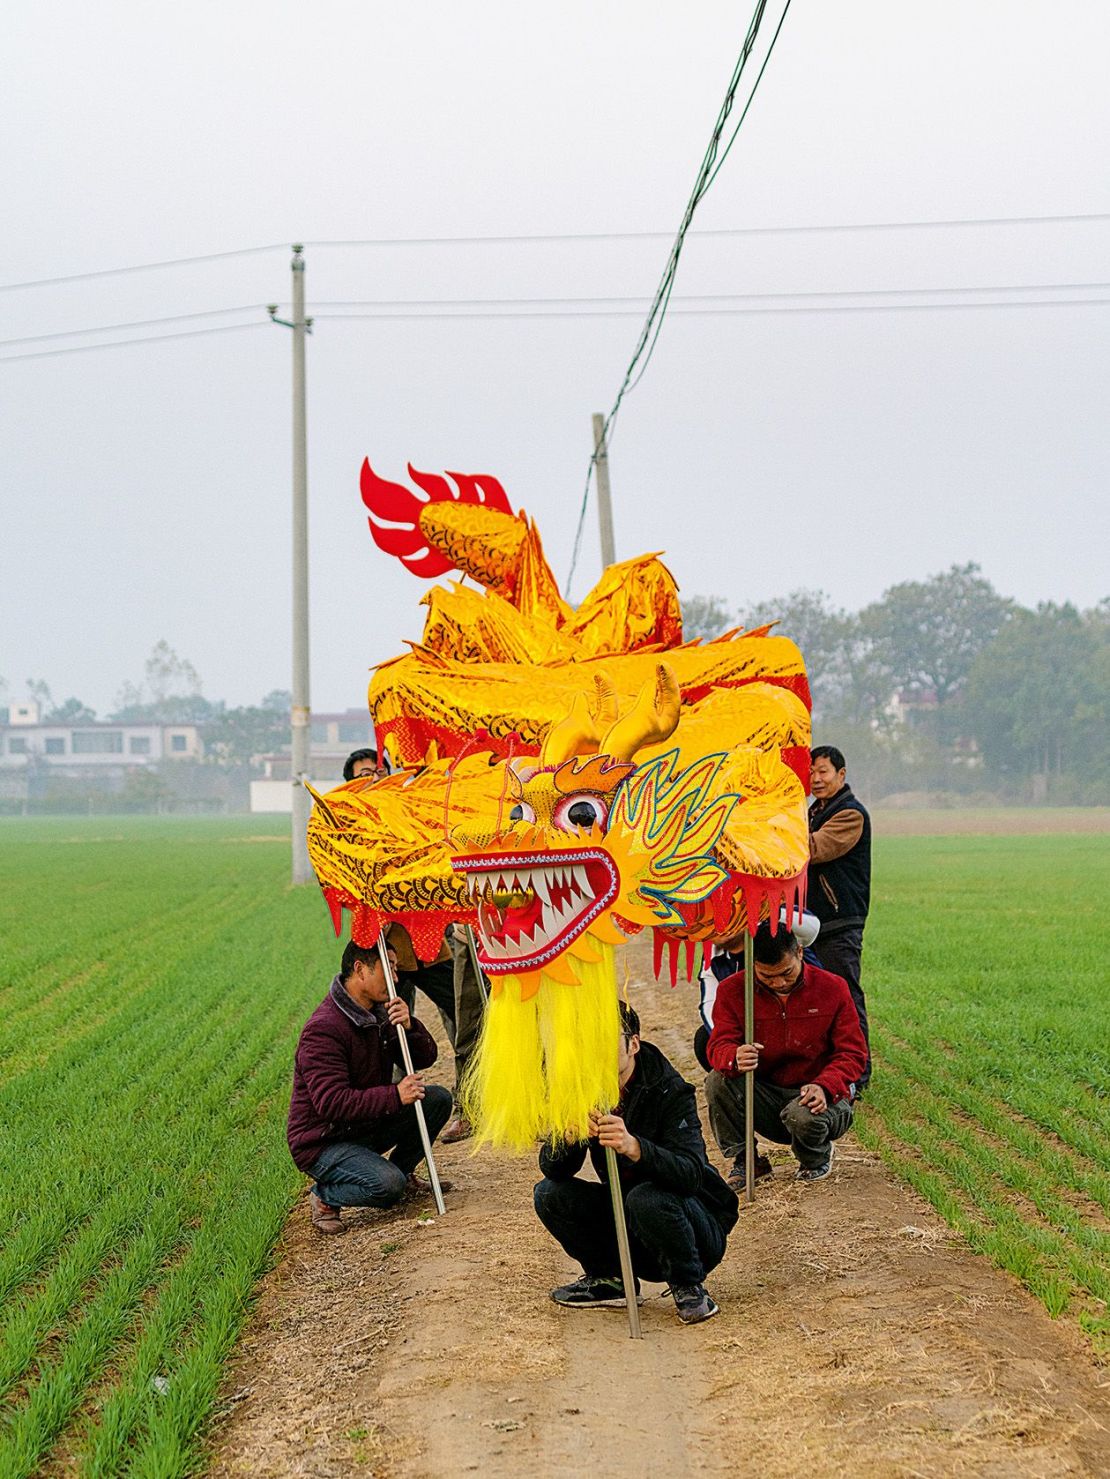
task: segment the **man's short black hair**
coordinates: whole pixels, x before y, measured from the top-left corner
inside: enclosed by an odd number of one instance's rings
[[[348,980],[353,973],[356,963],[360,961],[371,967],[377,964],[379,960],[379,948],[377,943],[367,946],[362,946],[351,940],[347,944],[343,952],[340,969],[340,976],[343,981]]]
[[[792,932],[781,926],[772,934],[769,921],[765,921],[759,925],[753,940],[754,961],[769,966],[778,965],[787,955],[797,953],[800,948],[797,940]]]
[[[829,745],[822,745],[810,750],[811,763],[821,758],[828,759],[836,771],[846,771],[846,763],[845,756],[839,748]]]
[[[344,764],[342,773],[344,781],[348,782],[354,779],[354,769],[356,764],[362,761],[369,760],[373,762],[376,769],[378,765],[378,752],[372,748],[362,748],[354,751],[349,754]]]
[[[622,1032],[622,1036],[626,1039],[640,1035],[640,1020],[636,1011],[628,1003],[621,1001],[619,1005]]]

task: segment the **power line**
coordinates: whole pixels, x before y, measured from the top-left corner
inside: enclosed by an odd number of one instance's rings
[[[810,290],[778,290],[747,293],[713,292],[673,295],[670,302],[677,304],[697,302],[749,302],[798,299],[835,299],[861,297],[887,297],[913,295],[936,295],[981,292],[1025,292],[1092,291],[1110,288],[1110,281],[1074,283],[981,284],[870,289]],[[599,304],[607,303],[634,304],[648,302],[648,294],[633,295],[544,296],[526,297],[339,300],[324,300],[313,304],[313,311],[355,308],[427,308]]]
[[[579,552],[591,481],[597,463],[598,447],[608,448],[611,431],[625,395],[647,368],[659,338],[686,238],[696,210],[717,174],[719,146],[744,72],[755,45],[766,8],[766,0],[757,1],[741,51],[733,71],[707,147],[655,296],[614,402],[596,437],[597,445],[589,460],[565,593],[569,599]],[[783,12],[761,67],[726,148],[730,149],[747,115],[779,35],[791,0],[786,0]]]
[[[232,307],[198,311],[133,321],[32,335],[0,340],[0,349],[11,345],[44,341],[90,334],[153,326],[169,323],[244,312],[264,310],[268,305],[258,303]]]
[[[168,341],[268,327],[268,320],[251,323],[215,326],[166,334],[149,336],[49,350],[45,350],[0,357],[0,363],[5,363],[110,349],[141,344],[154,344]]]
[[[647,295],[589,295],[560,297],[549,296],[404,299],[324,300],[313,307],[320,318],[364,317],[413,319],[482,316],[491,318],[520,316],[514,310],[540,306],[557,310],[529,316],[548,317],[571,316],[606,317],[602,311],[577,312],[578,304],[595,310],[599,304],[628,305],[647,303]],[[872,289],[770,291],[747,293],[697,293],[671,296],[670,304],[707,303],[757,304],[761,302],[793,304],[797,300],[835,300],[862,298],[931,297],[975,293],[1086,292],[1110,290],[1110,281],[1073,283],[983,284]],[[207,317],[262,311],[270,305],[256,303],[16,337],[0,341],[0,349],[23,344],[149,327]],[[483,308],[513,310],[483,315],[456,313],[441,315],[425,311],[440,308],[457,309]],[[363,308],[389,312],[351,315],[326,310]],[[402,311],[409,309],[422,310],[415,314]]]
[[[702,238],[730,238],[845,233],[1104,223],[1110,220],[1110,213],[1090,212],[878,222],[794,224],[725,228],[704,228],[689,231],[688,236]],[[311,249],[408,248],[672,240],[672,231],[644,230],[640,231],[528,233],[489,235],[312,240],[303,244]],[[0,284],[0,292],[37,288],[217,261],[290,249],[289,243],[280,242]]]
[[[1110,297],[1084,298],[1009,299],[984,302],[890,302],[859,304],[813,303],[714,308],[671,307],[670,314],[677,317],[726,317],[789,314],[833,314],[954,311],[1110,306]],[[641,318],[641,308],[590,309],[516,310],[505,312],[470,311],[444,312],[314,312],[314,321],[447,321],[548,320],[624,318]],[[254,323],[227,325],[11,355],[0,356],[1,363],[155,343],[266,326],[267,320]],[[877,290],[877,293],[944,293],[966,291],[1024,291],[1028,288],[1002,288]],[[1110,289],[1110,283],[1046,285],[1048,290]],[[807,294],[766,294],[766,298],[803,297]],[[122,324],[94,330],[100,332],[127,326]],[[0,341],[0,348],[25,340]],[[850,292],[826,296],[856,296]]]
[[[1084,224],[1110,221],[1110,212],[1102,213],[1072,213],[986,217],[968,217],[882,222],[797,224],[691,229],[687,235],[700,238],[738,238],[752,236],[891,231],[1055,224]],[[601,232],[527,233],[495,235],[318,240],[305,242],[306,247],[335,249],[352,248],[508,245],[650,240],[673,240],[674,232],[660,229]]]
[[[831,314],[958,311],[1014,308],[1088,306],[1110,303],[1110,298],[1092,298],[1011,299],[990,302],[918,303],[891,303],[848,305],[809,305],[708,309],[674,307],[667,316],[686,317],[715,317],[764,316],[788,314]],[[640,318],[643,311],[636,309],[597,310],[517,311],[502,313],[480,311],[400,313],[316,313],[314,321],[352,321],[363,320],[379,322],[400,321],[496,321]]]
[[[253,246],[150,262],[106,268],[13,283],[0,284],[0,291],[60,285],[75,282],[187,265],[191,265],[263,253],[288,248],[284,243]]]
[[[750,94],[726,146],[722,152],[706,182],[702,195],[711,187],[724,164],[746,118],[778,38],[790,6],[791,0],[787,0]]]

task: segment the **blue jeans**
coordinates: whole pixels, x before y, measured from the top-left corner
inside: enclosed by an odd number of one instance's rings
[[[415,1108],[411,1105],[377,1121],[365,1132],[328,1145],[313,1165],[311,1172],[316,1181],[314,1191],[321,1201],[332,1207],[389,1207],[399,1201],[406,1188],[408,1177],[424,1157]],[[452,1114],[453,1098],[448,1089],[429,1084],[422,1102],[429,1136],[433,1142]],[[391,1150],[388,1160],[384,1153]]]

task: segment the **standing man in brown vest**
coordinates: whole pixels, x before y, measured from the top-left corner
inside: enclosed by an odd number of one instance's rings
[[[868,812],[847,784],[845,756],[837,747],[826,745],[811,750],[811,793],[814,799],[809,810],[810,850],[806,907],[820,919],[820,931],[813,948],[823,968],[847,981],[868,1049],[868,1061],[863,1077],[856,1086],[857,1094],[865,1087],[871,1076],[868,1017],[865,997],[860,984],[863,933],[869,909],[871,872],[871,822]]]

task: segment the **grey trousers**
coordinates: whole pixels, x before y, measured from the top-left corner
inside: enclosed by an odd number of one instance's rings
[[[754,1117],[756,1134],[777,1143],[788,1144],[802,1167],[812,1169],[824,1164],[830,1153],[830,1145],[850,1128],[853,1116],[852,1104],[847,1099],[830,1105],[824,1113],[815,1115],[797,1098],[800,1086],[784,1087],[756,1077],[754,1084]],[[745,1114],[744,1075],[730,1077],[713,1070],[706,1079],[706,1092],[711,1126],[720,1150],[730,1160],[742,1159],[745,1143]]]

